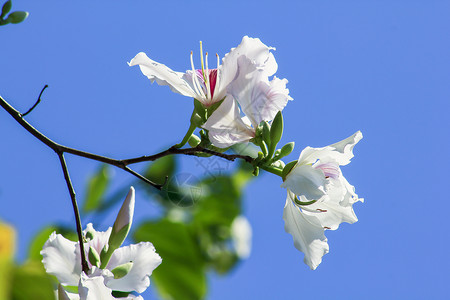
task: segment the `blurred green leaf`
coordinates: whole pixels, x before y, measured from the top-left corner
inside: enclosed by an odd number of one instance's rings
[[[13,24],[17,24],[22,22],[28,17],[29,13],[24,11],[15,11],[8,15],[8,17],[5,21],[9,22]]]
[[[93,176],[89,181],[84,203],[83,208],[83,212],[89,212],[95,210],[102,204],[103,200],[104,194],[106,190],[110,179],[108,173],[108,169],[106,165],[102,165],[100,168]]]
[[[42,256],[40,254],[41,249],[42,251],[43,246],[47,240],[48,240],[50,235],[53,231],[57,231],[57,228],[54,226],[50,226],[44,228],[36,235],[31,243],[28,254],[29,259],[33,260],[40,261],[42,260]]]
[[[9,1],[5,2],[2,8],[2,11],[0,15],[0,18],[2,18],[11,10],[12,4],[11,0],[7,0]]]
[[[46,300],[55,299],[54,289],[51,277],[46,272],[41,262],[29,261],[23,265],[15,269],[14,272],[11,291],[13,300]]]
[[[133,238],[137,241],[149,241],[153,243],[157,252],[163,259],[162,263],[153,273],[151,278],[155,283],[161,295],[164,299],[172,299],[183,300],[200,299],[204,298],[206,291],[206,276],[205,264],[194,236],[190,231],[188,226],[182,223],[173,222],[167,219],[163,219],[157,222],[147,222],[140,226],[135,233]]]
[[[163,157],[152,163],[149,167],[145,172],[145,177],[154,182],[163,184],[162,183],[166,181],[165,180],[166,176],[167,176],[171,177],[174,173],[176,168],[176,163],[175,158],[172,154],[172,156],[167,156]]]

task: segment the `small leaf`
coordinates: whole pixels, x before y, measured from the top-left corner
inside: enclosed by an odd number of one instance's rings
[[[27,18],[29,14],[28,12],[20,11],[15,11],[10,14],[6,20],[7,21],[11,22],[11,23],[15,24],[19,23],[23,21]]]
[[[11,10],[12,4],[11,0],[7,0],[9,1],[5,2],[2,8],[2,11],[0,15],[0,18],[3,18],[7,13]]]
[[[103,201],[104,194],[106,190],[110,179],[108,173],[108,169],[106,165],[102,165],[100,168],[93,176],[89,181],[84,203],[83,208],[83,212],[89,212],[95,210],[100,207]]]

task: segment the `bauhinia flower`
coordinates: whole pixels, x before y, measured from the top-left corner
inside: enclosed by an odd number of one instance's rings
[[[94,294],[105,293],[111,295],[112,291],[132,292],[143,293],[150,284],[149,277],[153,271],[162,261],[160,257],[156,252],[152,243],[146,242],[120,247],[125,238],[131,224],[134,208],[134,190],[132,186],[113,226],[104,232],[96,231],[90,223],[83,232],[85,241],[84,246],[90,271],[86,275],[81,268],[81,259],[79,243],[68,240],[61,235],[53,232],[41,251],[42,261],[47,272],[56,277],[62,286],[78,286],[78,292],[81,299],[110,299],[104,298],[87,297]]]
[[[353,223],[358,220],[351,205],[364,199],[358,198],[353,186],[349,184],[342,174],[340,167],[348,164],[353,156],[353,148],[362,137],[362,132],[358,131],[347,139],[323,148],[315,148],[307,147],[301,153],[297,162],[285,177],[282,186],[286,188],[288,193],[283,216],[285,223],[285,230],[293,236],[295,248],[304,253],[304,262],[312,269],[316,269],[322,260],[322,256],[329,252],[329,247],[324,233],[326,229],[336,230],[342,222]]]
[[[167,85],[175,92],[185,96],[192,97],[201,102],[204,106],[208,107],[215,103],[224,99],[226,95],[228,86],[236,76],[238,67],[237,62],[241,56],[245,56],[257,67],[264,70],[269,76],[274,74],[277,69],[277,65],[273,55],[270,50],[275,49],[265,45],[257,38],[251,38],[244,36],[241,43],[236,48],[232,48],[230,52],[223,57],[221,65],[219,56],[216,53],[217,67],[211,70],[208,65],[208,52],[203,57],[202,44],[200,41],[201,69],[195,69],[192,51],[190,57],[191,69],[185,72],[177,72],[172,70],[163,64],[153,61],[143,52],[138,53],[129,63],[130,67],[138,64],[143,74],[149,78],[152,83],[155,81],[160,85]]]
[[[293,99],[289,95],[289,90],[286,88],[287,80],[275,77],[269,82],[269,75],[265,70],[260,68],[245,56],[238,59],[238,74],[228,87],[228,96],[220,106],[214,112],[203,126],[208,132],[210,140],[214,146],[222,148],[229,147],[237,143],[247,142],[255,137],[257,127],[263,121],[271,122],[279,111],[282,111],[288,101]],[[240,108],[245,115],[241,118],[241,113]]]

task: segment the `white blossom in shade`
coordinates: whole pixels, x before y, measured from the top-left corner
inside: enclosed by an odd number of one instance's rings
[[[232,82],[236,75],[238,69],[237,64],[239,57],[244,56],[248,58],[251,62],[270,76],[274,74],[278,67],[273,55],[270,51],[275,49],[265,45],[257,38],[251,38],[244,36],[241,42],[236,48],[232,48],[230,52],[223,57],[221,65],[217,54],[217,67],[211,70],[208,65],[208,52],[204,58],[201,44],[200,43],[201,69],[196,69],[194,65],[193,56],[191,51],[191,69],[185,72],[177,72],[172,70],[163,64],[156,62],[151,59],[143,52],[138,53],[129,63],[130,67],[138,64],[143,74],[149,78],[152,83],[155,81],[160,85],[167,85],[175,92],[185,96],[192,97],[198,100],[206,106],[209,106],[225,98],[228,85]]]
[[[250,224],[247,219],[243,216],[237,216],[233,221],[231,227],[231,234],[234,246],[236,253],[241,259],[245,259],[249,257],[251,251],[252,243],[252,229]]]
[[[247,142],[255,136],[256,129],[262,120],[270,122],[274,119],[275,115],[285,107],[288,101],[293,99],[289,95],[289,90],[286,88],[287,80],[274,77],[270,82],[268,78],[267,72],[256,65],[246,57],[242,56],[238,59],[238,74],[228,88],[229,95],[219,107],[208,119],[203,128],[207,129],[210,140],[215,147],[226,148],[238,143]],[[241,118],[241,113],[240,108],[245,115]]]
[[[347,139],[332,145],[322,148],[314,148],[308,147],[303,150],[296,164],[288,174],[281,186],[287,188],[288,194],[284,210],[285,230],[293,236],[295,247],[305,254],[304,261],[311,269],[315,269],[322,262],[322,256],[328,253],[329,248],[323,231],[329,229],[336,230],[342,222],[353,223],[357,221],[352,205],[364,199],[358,197],[353,186],[349,184],[342,174],[340,167],[349,163],[353,156],[353,148],[363,136],[359,131]]]

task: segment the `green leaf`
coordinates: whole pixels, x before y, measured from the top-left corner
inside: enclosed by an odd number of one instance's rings
[[[100,207],[103,201],[104,194],[106,190],[110,179],[108,173],[108,169],[107,165],[102,165],[89,181],[84,203],[83,208],[83,212],[89,212],[95,210]]]
[[[172,154],[172,156],[166,156],[159,159],[152,163],[149,167],[145,172],[145,177],[154,182],[162,184],[165,180],[166,176],[169,176],[169,178],[173,175],[176,169],[176,163],[175,158]]]
[[[29,259],[37,261],[41,261],[42,257],[40,253],[45,243],[49,238],[52,232],[57,231],[57,228],[54,226],[50,226],[44,228],[36,235],[32,241],[29,249],[28,254]]]
[[[0,15],[0,18],[2,18],[11,10],[12,4],[11,0],[7,0],[9,1],[5,2],[2,8],[2,11]]]
[[[46,300],[55,299],[54,289],[51,277],[46,272],[41,262],[33,261],[28,261],[23,265],[15,269],[14,272],[11,291],[12,291],[12,300],[20,300],[39,299]]]
[[[29,14],[28,12],[20,11],[15,11],[10,14],[6,20],[6,21],[10,21],[8,22],[15,24],[19,23],[23,21],[27,18]]]
[[[187,300],[204,298],[206,291],[206,276],[205,263],[198,247],[197,243],[188,226],[182,223],[173,222],[167,219],[163,219],[157,222],[147,222],[140,226],[135,233],[133,238],[137,241],[149,241],[153,243],[157,252],[162,258],[162,264],[154,270],[151,277],[159,291],[161,296],[165,299]]]

